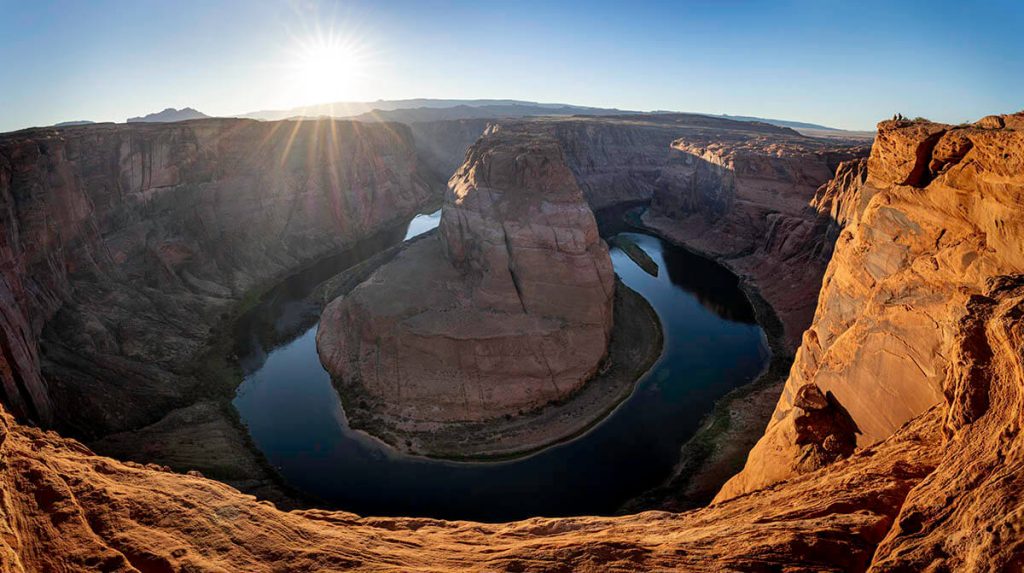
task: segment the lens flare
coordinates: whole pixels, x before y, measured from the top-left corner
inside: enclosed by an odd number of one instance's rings
[[[332,35],[315,37],[298,43],[294,51],[289,90],[295,94],[296,100],[305,103],[323,103],[353,98],[357,95],[366,70],[368,56],[366,49],[353,39]]]

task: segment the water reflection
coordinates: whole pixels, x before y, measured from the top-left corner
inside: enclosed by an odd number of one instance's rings
[[[348,427],[341,404],[327,374],[320,365],[315,348],[315,322],[289,342],[254,361],[233,402],[254,441],[290,485],[317,496],[336,507],[369,515],[421,515],[445,518],[499,521],[539,515],[609,514],[623,502],[666,478],[678,459],[680,446],[691,436],[718,397],[758,375],[768,356],[759,326],[732,318],[752,315],[746,300],[733,284],[715,278],[702,284],[700,272],[687,270],[697,262],[689,255],[653,236],[631,233],[629,237],[666,271],[656,278],[643,271],[619,249],[610,249],[614,268],[625,283],[642,294],[655,307],[663,324],[666,346],[663,356],[638,383],[635,393],[602,423],[580,438],[551,448],[527,458],[499,463],[455,463],[405,456]],[[282,288],[271,297],[277,300],[254,308],[251,325],[274,325],[274,333],[286,332],[297,323],[289,295],[311,291],[310,282],[338,271],[333,262],[329,271],[313,272],[297,281],[303,285]]]

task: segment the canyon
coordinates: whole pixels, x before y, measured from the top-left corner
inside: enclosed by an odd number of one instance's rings
[[[699,474],[719,484],[739,467],[722,439],[756,440],[741,470],[718,491],[713,504],[686,512],[644,511],[615,517],[531,518],[501,525],[425,518],[361,517],[347,512],[305,508],[291,511],[203,476],[202,463],[180,456],[173,471],[157,452],[122,461],[135,446],[187,430],[226,436],[239,431],[218,408],[216,397],[231,376],[217,330],[275,277],[370,237],[439,200],[446,168],[480,124],[469,121],[413,126],[335,121],[257,123],[243,120],[199,120],[169,125],[95,125],[0,135],[0,198],[2,199],[0,367],[7,411],[0,413],[1,562],[4,570],[465,570],[552,571],[684,570],[874,571],[1020,570],[1024,567],[1024,115],[990,116],[970,125],[950,126],[909,120],[882,121],[868,157],[866,147],[851,142],[807,138],[790,129],[686,114],[642,117],[538,118],[502,122],[488,130],[451,181],[440,232],[410,244],[376,272],[385,279],[402,259],[420,253],[433,263],[416,274],[457,285],[464,277],[444,274],[459,263],[495,285],[466,289],[472,312],[519,300],[524,314],[534,303],[530,271],[575,261],[598,265],[584,282],[582,324],[601,343],[612,329],[610,275],[600,271],[607,247],[597,237],[590,209],[635,202],[650,205],[631,222],[720,262],[739,276],[780,359],[754,390],[723,402],[725,426]],[[565,197],[572,257],[557,255],[534,234],[515,235],[504,256],[495,248],[494,222],[534,220],[546,197]],[[373,279],[327,307],[327,329],[346,308],[372,296]],[[541,260],[515,285],[518,238]],[[266,471],[250,458],[251,467],[235,485],[260,482],[250,493],[266,494]],[[603,343],[576,365],[573,380],[587,375],[604,352]],[[511,194],[509,212],[472,197]],[[557,285],[577,285],[579,274],[554,272]],[[40,425],[95,442],[92,448]],[[233,436],[210,450],[240,448]]]
[[[20,131],[0,139],[0,229],[3,368],[4,401],[17,416],[89,440],[104,438],[109,453],[144,456],[191,467],[197,457],[206,461],[198,466],[217,475],[266,485],[268,478],[242,449],[244,434],[215,402],[236,384],[230,349],[223,340],[230,316],[252,301],[254,294],[302,264],[358,242],[439,199],[444,183],[420,164],[409,129],[395,124],[367,125],[341,121],[279,122],[216,119],[170,124],[103,125]],[[222,440],[199,441],[196,436],[221,436]]]

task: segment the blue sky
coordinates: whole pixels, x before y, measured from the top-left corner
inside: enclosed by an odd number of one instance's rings
[[[116,121],[170,107],[191,106],[212,115],[291,107],[327,99],[364,100],[422,97],[457,98],[509,98],[644,110],[663,109],[793,119],[863,130],[896,112],[954,123],[1024,108],[1024,3],[1012,0],[903,2],[776,1],[576,2],[535,1],[227,1],[0,1],[0,131],[77,119]],[[308,87],[310,70],[295,72],[311,38],[330,36],[358,57],[358,66],[344,82]]]

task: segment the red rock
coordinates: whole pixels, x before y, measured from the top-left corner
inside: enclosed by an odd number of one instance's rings
[[[264,122],[225,118],[173,124],[101,124],[70,128],[25,130],[0,136],[0,378],[7,403],[19,413],[40,423],[54,423],[83,435],[133,428],[154,421],[171,409],[193,399],[200,383],[186,367],[203,349],[212,328],[244,294],[271,278],[410,217],[435,193],[419,166],[410,131],[399,125],[365,125],[346,121]]]
[[[817,189],[830,180],[840,162],[865,154],[866,148],[812,139],[792,134],[763,134],[738,131],[723,135],[708,133],[689,134],[673,142],[674,158],[662,172],[650,209],[644,216],[644,223],[672,239],[708,255],[730,268],[770,303],[781,323],[784,345],[793,352],[812,317],[821,278],[832,251],[836,222],[810,207]]]
[[[847,188],[830,190],[833,206],[844,203],[847,222],[825,276],[813,325],[806,332],[785,389],[764,436],[751,452],[743,471],[724,486],[717,499],[724,500],[815,468],[806,465],[793,428],[802,411],[793,404],[797,390],[810,382],[834,396],[856,426],[858,443],[862,448],[892,435],[900,426],[954,394],[987,396],[989,392],[972,381],[970,390],[954,390],[949,377],[965,375],[963,368],[952,361],[961,338],[971,338],[961,323],[961,309],[971,309],[990,289],[990,281],[1024,272],[1024,132],[1008,129],[954,128],[914,122],[883,122],[868,164],[868,177],[844,180]],[[956,413],[960,407],[953,403],[951,416],[962,421],[976,414]],[[942,165],[940,172],[929,171],[928,165]]]
[[[614,277],[606,245],[600,239],[594,219],[556,141],[527,132],[495,127],[471,149],[463,166],[453,177],[443,210],[439,235],[411,246],[349,294],[334,301],[325,309],[316,338],[323,365],[345,386],[369,395],[368,403],[397,425],[410,427],[426,423],[480,421],[531,410],[568,395],[585,383],[596,371],[605,355],[611,330]]]

